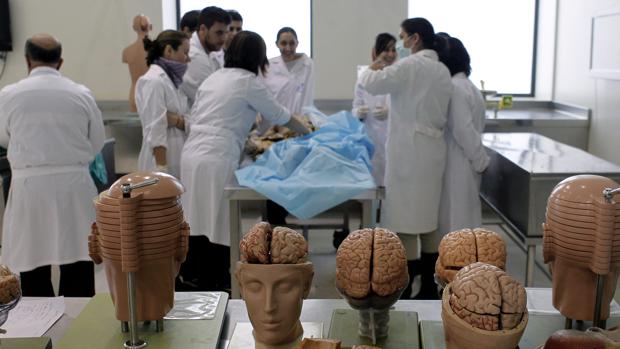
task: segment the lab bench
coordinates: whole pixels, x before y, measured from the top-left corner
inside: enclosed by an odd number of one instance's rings
[[[485,202],[510,226],[527,250],[525,286],[532,286],[535,263],[535,247],[542,244],[542,224],[545,220],[547,200],[556,184],[568,177],[580,174],[594,174],[604,176],[620,182],[620,167],[584,151],[535,133],[484,133],[483,143],[491,159],[489,166],[482,176],[480,195]]]

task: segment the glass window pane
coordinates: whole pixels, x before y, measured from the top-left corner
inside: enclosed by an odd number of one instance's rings
[[[408,17],[424,17],[432,23],[436,32],[445,32],[461,40],[470,54],[472,70],[471,80],[480,88],[480,80],[485,80],[485,88],[508,94],[531,94],[533,62],[535,11],[536,0],[511,1],[507,0],[436,0],[432,1],[422,0],[409,0]]]
[[[294,0],[294,7],[289,0],[213,0],[206,2],[202,0],[180,0],[180,15],[192,10],[201,10],[207,6],[217,6],[227,10],[233,9],[238,11],[243,18],[243,29],[253,31],[262,36],[265,41],[267,48],[267,57],[270,58],[280,55],[275,43],[277,33],[279,29],[286,26],[291,27],[296,31],[299,42],[297,52],[304,53],[311,56],[311,0]]]

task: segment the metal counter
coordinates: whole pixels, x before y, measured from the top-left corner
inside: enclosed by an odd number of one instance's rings
[[[483,174],[480,195],[511,227],[527,247],[526,286],[532,286],[534,268],[535,246],[542,243],[542,224],[545,220],[545,215],[547,200],[555,185],[567,177],[579,174],[598,174],[620,182],[620,167],[586,152],[535,133],[484,133],[483,142],[491,159],[489,167]]]
[[[241,210],[243,201],[267,201],[266,197],[250,188],[241,186],[236,181],[226,186],[224,196],[229,202],[230,236],[230,244],[231,288],[231,298],[239,298],[239,290],[237,282],[233,272],[236,262],[239,261],[239,242],[242,235],[241,228]],[[372,205],[374,200],[382,200],[385,194],[383,187],[378,187],[363,192],[348,200],[360,201],[362,205],[361,222],[363,227],[370,227],[374,226],[373,213]]]

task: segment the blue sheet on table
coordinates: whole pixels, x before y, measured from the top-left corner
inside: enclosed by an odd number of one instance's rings
[[[365,190],[375,188],[375,183],[371,174],[372,167],[370,159],[374,150],[374,146],[365,131],[363,124],[349,112],[342,111],[326,118],[320,129],[308,135],[275,143],[251,165],[236,171],[236,177],[240,185],[249,187],[262,194],[285,208],[300,219],[310,218],[359,194]]]

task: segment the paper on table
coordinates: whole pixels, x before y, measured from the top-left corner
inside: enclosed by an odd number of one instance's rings
[[[7,321],[2,327],[7,333],[0,335],[0,338],[37,337],[41,336],[64,314],[65,308],[64,297],[56,297],[54,298],[38,299],[34,300],[22,299],[15,308],[10,311]]]
[[[530,314],[559,314],[559,311],[553,306],[552,297],[552,288],[534,288],[530,287],[526,288],[527,298],[527,307]],[[610,305],[610,316],[620,316],[620,305],[613,299]]]

